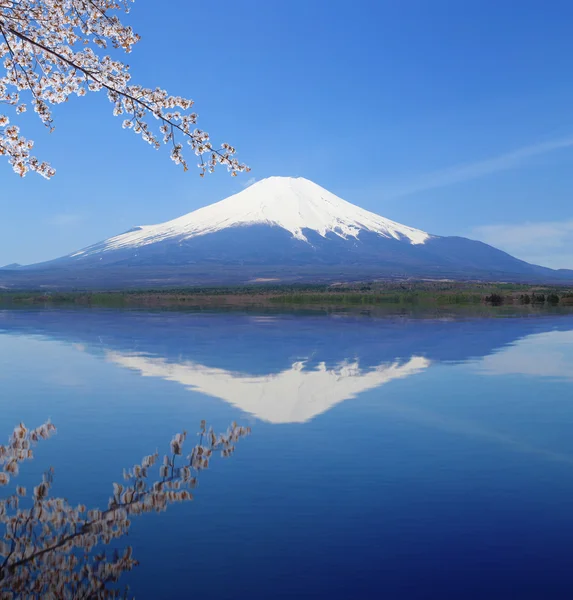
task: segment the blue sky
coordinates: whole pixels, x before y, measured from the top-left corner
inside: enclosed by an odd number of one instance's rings
[[[71,101],[55,110],[56,130],[49,135],[30,113],[19,119],[26,135],[36,140],[36,155],[51,162],[58,174],[49,182],[33,174],[22,180],[0,161],[0,264],[34,262],[59,256],[133,227],[168,220],[239,191],[249,180],[275,175],[305,176],[348,200],[387,217],[439,235],[462,235],[485,240],[528,260],[556,267],[573,267],[573,4],[567,0],[431,0],[377,1],[301,0],[250,0],[210,3],[171,0],[158,14],[156,2],[137,0],[128,19],[143,39],[128,59],[135,81],[195,99],[201,125],[217,142],[230,141],[254,171],[235,179],[223,172],[201,179],[194,170],[184,174],[163,151],[156,152],[120,125],[103,93]]]

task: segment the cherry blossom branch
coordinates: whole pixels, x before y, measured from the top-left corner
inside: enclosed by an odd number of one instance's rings
[[[165,511],[170,503],[193,500],[193,495],[187,490],[196,488],[199,471],[209,468],[209,459],[216,451],[226,458],[233,453],[236,442],[250,433],[250,429],[233,424],[226,433],[217,436],[202,421],[199,443],[195,446],[183,466],[177,466],[178,457],[182,455],[187,433],[177,434],[171,442],[171,455],[165,455],[159,470],[159,479],[147,481],[158,460],[158,453],[145,457],[142,462],[124,473],[125,484],[114,483],[107,510],[89,509],[84,506],[72,507],[64,499],[48,497],[54,475],[52,470],[45,474],[41,484],[34,489],[33,504],[30,510],[19,509],[19,499],[26,497],[26,489],[19,487],[14,495],[0,501],[0,524],[4,523],[6,533],[0,540],[0,555],[6,558],[0,566],[0,593],[9,590],[11,594],[26,594],[33,590],[36,595],[48,590],[64,598],[99,597],[97,590],[105,590],[105,597],[117,597],[114,591],[106,589],[108,582],[117,581],[122,573],[138,565],[129,546],[122,555],[116,554],[108,559],[105,552],[92,556],[92,551],[96,546],[128,534],[131,523],[130,517],[152,511]],[[33,440],[41,439],[50,433],[46,426],[30,432],[21,424],[15,431],[7,447],[0,446],[0,464],[7,463],[15,456],[21,458]],[[83,549],[83,553],[78,553],[75,549]]]
[[[106,48],[108,39],[114,47],[129,53],[140,38],[130,27],[124,26],[116,15],[108,14],[113,10],[123,9],[128,13],[130,0],[69,0],[64,3],[59,0],[21,0],[17,3],[6,0],[0,0],[0,29],[5,45],[0,44],[0,58],[8,54],[10,58],[4,62],[7,74],[0,81],[0,103],[17,106],[17,112],[25,112],[25,105],[19,104],[21,91],[31,91],[34,108],[46,126],[53,128],[49,104],[65,102],[72,93],[83,97],[87,92],[105,90],[114,107],[114,115],[131,114],[133,118],[123,121],[124,128],[131,129],[157,149],[161,142],[172,145],[171,159],[188,171],[181,144],[175,141],[175,133],[182,134],[198,157],[201,176],[214,170],[217,165],[225,166],[233,176],[250,169],[235,158],[236,150],[228,144],[221,144],[220,149],[214,148],[207,133],[196,128],[197,114],[177,111],[178,107],[186,111],[192,107],[193,101],[186,98],[170,96],[162,89],[147,89],[130,83],[129,67],[109,56],[99,57],[90,45]],[[34,170],[49,178],[56,172],[45,163],[40,163],[28,153],[33,144],[20,136],[18,127],[11,126],[10,131],[0,134],[4,149],[2,153],[11,157],[10,162],[16,172],[23,176],[29,170]],[[160,122],[159,132],[162,138],[153,132],[145,116],[149,114]],[[71,48],[79,42],[85,47],[77,53]],[[9,87],[15,88],[15,93],[9,93]],[[0,115],[0,119],[9,117]]]

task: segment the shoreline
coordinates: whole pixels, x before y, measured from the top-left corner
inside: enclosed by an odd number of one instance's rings
[[[573,287],[541,286],[489,283],[431,282],[393,283],[378,282],[372,283],[326,285],[265,285],[241,287],[184,288],[165,290],[82,291],[0,291],[0,308],[33,307],[51,307],[154,308],[208,310],[258,309],[280,312],[307,310],[323,312],[367,312],[386,313],[428,311],[447,312],[502,313],[508,310],[520,314],[573,311]]]

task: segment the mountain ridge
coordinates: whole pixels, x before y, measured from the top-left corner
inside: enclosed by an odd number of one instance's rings
[[[257,182],[244,190],[225,199],[164,223],[135,227],[128,231],[55,260],[0,273],[0,285],[13,286],[97,287],[104,288],[190,286],[242,284],[261,279],[271,279],[285,283],[388,279],[448,279],[540,283],[573,282],[573,270],[554,270],[525,262],[482,242],[454,236],[443,237],[401,224],[356,206],[305,178],[271,177]]]

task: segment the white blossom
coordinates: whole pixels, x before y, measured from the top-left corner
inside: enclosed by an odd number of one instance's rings
[[[186,434],[176,434],[171,443],[171,455],[165,455],[161,462],[158,453],[144,457],[141,463],[124,472],[124,484],[115,483],[106,509],[88,508],[84,505],[72,506],[65,498],[50,497],[54,474],[51,468],[28,499],[24,487],[18,486],[13,494],[0,499],[0,599],[31,598],[58,598],[73,600],[80,598],[128,598],[127,593],[113,587],[123,573],[138,566],[130,545],[121,551],[107,552],[103,546],[129,534],[131,518],[148,513],[165,511],[172,503],[193,501],[191,490],[196,488],[198,472],[208,466],[208,462],[202,458],[220,450],[224,456],[229,456],[236,442],[250,433],[250,429],[233,424],[226,434],[218,436],[212,435],[202,446],[207,424],[201,422],[200,443],[193,450],[187,463],[178,464]],[[0,466],[31,458],[30,444],[49,437],[56,429],[50,422],[31,432],[22,424],[15,429],[7,446],[0,446]],[[156,464],[162,463],[157,474],[146,472]],[[0,476],[8,477],[5,472],[0,471]]]
[[[186,142],[200,159],[199,166],[201,176],[223,164],[233,176],[250,169],[237,161],[235,148],[223,143],[220,149],[214,149],[206,132],[196,128],[197,114],[191,111],[194,103],[191,99],[169,95],[164,89],[143,87],[132,82],[128,65],[101,51],[110,50],[114,55],[119,50],[129,53],[140,38],[129,26],[123,24],[118,15],[129,11],[132,0],[0,0],[0,59],[5,69],[5,76],[0,77],[0,104],[5,104],[17,115],[26,111],[27,107],[20,98],[26,96],[44,125],[52,131],[54,125],[50,107],[67,101],[71,95],[84,96],[88,92],[105,91],[116,116],[123,116],[123,127],[131,130],[156,149],[167,143],[171,148],[171,159],[188,171],[188,164],[184,156],[182,140]],[[48,179],[56,172],[47,162],[41,162],[30,153],[34,143],[22,136],[18,126],[11,124],[7,115],[0,114],[0,155],[6,156],[15,172],[24,177],[28,171],[34,171]]]

